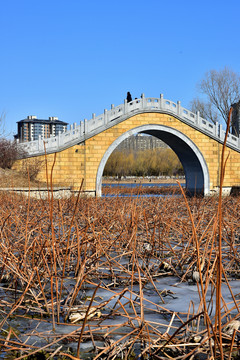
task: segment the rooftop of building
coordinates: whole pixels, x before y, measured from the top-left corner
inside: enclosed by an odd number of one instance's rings
[[[50,124],[68,125],[68,123],[60,120],[59,121],[58,117],[50,117],[47,119],[39,119],[35,116],[34,115],[30,115],[25,119],[19,121],[16,123],[34,123],[47,124],[52,123]]]

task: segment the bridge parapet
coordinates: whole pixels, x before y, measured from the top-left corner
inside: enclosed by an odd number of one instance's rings
[[[154,98],[152,97],[146,98],[143,93],[140,99],[136,99],[128,103],[127,103],[126,99],[123,104],[116,106],[112,105],[110,110],[105,109],[103,114],[96,116],[93,114],[92,119],[81,121],[79,125],[75,123],[71,125],[70,130],[59,134],[57,136],[19,144],[19,145],[28,155],[26,156],[35,156],[42,155],[46,152],[48,154],[61,151],[65,149],[80,143],[93,136],[123,121],[132,116],[142,112],[161,112],[175,116],[181,121],[222,143],[223,143],[225,136],[225,132],[222,128],[222,125],[218,123],[214,124],[203,118],[197,112],[196,114],[187,109],[182,107],[180,101],[176,103],[166,99],[164,99],[162,93],[159,98]],[[240,139],[232,134],[228,134],[227,145],[234,149],[240,151]]]

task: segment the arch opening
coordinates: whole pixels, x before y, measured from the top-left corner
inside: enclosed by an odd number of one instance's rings
[[[140,133],[154,136],[166,143],[176,154],[182,164],[184,170],[186,182],[186,190],[189,195],[206,195],[209,193],[210,185],[209,173],[206,162],[202,154],[196,145],[185,135],[179,131],[170,127],[162,125],[144,125],[128,131],[123,134],[111,144],[105,153],[99,165],[96,180],[96,195],[101,197],[102,185],[102,177],[105,165],[110,155],[122,141],[135,134]]]

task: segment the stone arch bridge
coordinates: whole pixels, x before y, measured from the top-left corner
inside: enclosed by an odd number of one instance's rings
[[[39,180],[46,181],[45,159],[47,159],[49,177],[54,158],[56,152],[55,163],[53,173],[53,185],[64,186],[71,186],[76,189],[84,178],[83,191],[101,197],[101,184],[103,171],[108,158],[115,148],[125,139],[133,134],[140,133],[152,135],[162,140],[174,150],[183,165],[186,179],[186,188],[193,193],[200,193],[207,195],[217,190],[220,183],[220,168],[221,154],[225,133],[220,124],[213,124],[200,117],[199,113],[195,114],[181,106],[180,102],[174,102],[164,99],[162,94],[159,98],[146,98],[143,93],[141,98],[116,106],[112,105],[110,110],[104,110],[103,114],[99,116],[93,114],[92,119],[82,121],[79,125],[73,124],[69,130],[55,137],[19,144],[27,154],[27,159],[18,161],[14,167],[19,168],[23,161],[33,162],[44,159],[43,164],[38,176]],[[228,133],[226,153],[230,155],[226,167],[224,186],[225,190],[229,190],[233,186],[240,186],[240,138]]]

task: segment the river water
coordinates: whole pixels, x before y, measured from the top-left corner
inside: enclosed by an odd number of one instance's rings
[[[162,334],[166,332],[170,335],[176,331],[188,318],[188,313],[190,308],[191,316],[197,313],[200,303],[198,285],[185,282],[180,282],[178,277],[172,276],[163,277],[155,277],[154,284],[147,283],[142,290],[143,298],[144,321],[149,327]],[[89,323],[92,329],[99,328],[98,334],[106,335],[106,333],[111,334],[112,341],[116,341],[124,335],[130,333],[134,326],[138,327],[141,315],[141,303],[139,297],[139,284],[131,285],[130,281],[124,286],[109,286],[111,281],[106,279],[102,288],[99,288],[95,296],[94,305],[108,303],[101,310],[101,314],[99,318],[93,318]],[[67,335],[76,330],[81,330],[82,322],[75,324],[65,323],[63,318],[60,319],[60,324],[56,324],[54,331],[51,319],[38,319],[31,310],[28,317],[21,318],[21,312],[19,312],[19,316],[15,316],[9,319],[7,331],[11,328],[17,333],[20,340],[29,346],[38,347],[46,346],[52,342],[57,336]],[[85,341],[81,344],[81,359],[90,359],[94,357],[94,347],[91,340]],[[63,345],[62,351],[70,351],[76,355],[77,347],[77,341],[69,336],[67,344]],[[209,312],[214,316],[215,308],[215,297],[211,298],[211,288],[209,288],[206,295]],[[230,291],[227,285],[223,282],[222,289],[222,297],[227,304],[233,303]],[[96,287],[87,284],[84,291],[85,304],[89,304],[89,299],[91,298]],[[240,280],[235,281],[230,281],[231,289],[236,298],[239,296],[240,286]],[[75,285],[75,279],[69,279],[65,281],[65,286],[70,288]],[[95,346],[104,347],[104,340],[101,339],[95,342]],[[0,294],[3,299],[6,295],[4,289],[0,284]],[[6,352],[0,355],[0,359],[6,359]],[[163,294],[164,304],[160,298],[158,292]],[[59,344],[51,345],[51,350],[57,348]],[[232,317],[237,314],[236,308],[231,313]],[[128,287],[123,297],[119,295]],[[134,308],[129,302],[132,298],[134,302]],[[91,280],[95,283],[99,282],[98,278]],[[131,319],[131,325],[125,320]],[[119,306],[120,302],[124,312]],[[117,306],[119,310],[113,311]],[[170,327],[171,318],[173,321]],[[139,350],[136,345],[136,352]],[[113,297],[111,301],[108,300]]]

